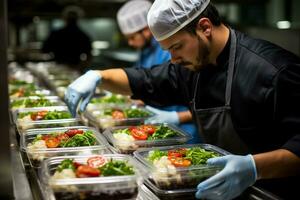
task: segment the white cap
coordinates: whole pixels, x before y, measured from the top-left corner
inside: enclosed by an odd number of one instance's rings
[[[120,9],[117,14],[117,19],[120,29],[123,34],[131,34],[136,32],[146,27],[147,27],[147,14],[152,4],[152,3],[146,0],[131,0],[123,5]]]
[[[148,25],[152,33],[157,41],[163,40],[171,36],[180,30],[202,13],[209,4],[210,0],[155,0],[155,1],[149,11],[147,16],[148,20]]]

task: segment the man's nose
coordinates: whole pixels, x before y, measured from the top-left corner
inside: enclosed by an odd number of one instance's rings
[[[177,54],[171,53],[171,63],[177,64],[181,62],[181,57],[176,55]]]

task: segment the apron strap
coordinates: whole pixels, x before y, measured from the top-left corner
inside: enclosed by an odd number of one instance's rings
[[[236,39],[236,35],[234,31],[235,30],[229,29],[230,31],[231,37],[231,41],[229,57],[229,62],[227,74],[226,90],[225,95],[225,106],[230,106],[231,96],[232,83],[233,79],[234,69],[235,60],[236,50],[236,43],[237,43]]]

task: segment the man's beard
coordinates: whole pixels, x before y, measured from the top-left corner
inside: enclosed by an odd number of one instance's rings
[[[209,65],[209,56],[210,52],[209,48],[199,36],[197,34],[198,44],[198,56],[196,58],[196,62],[197,62],[194,66],[194,70],[198,72],[199,71],[205,67],[205,66]]]

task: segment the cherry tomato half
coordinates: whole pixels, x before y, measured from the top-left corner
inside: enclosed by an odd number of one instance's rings
[[[102,166],[106,163],[106,159],[104,157],[100,156],[94,156],[96,157],[92,157],[87,160],[88,167],[89,166],[95,168],[101,167]]]
[[[32,113],[30,117],[31,117],[31,119],[35,121],[44,119],[44,118],[48,112],[49,111],[41,111],[33,113]]]
[[[151,135],[156,131],[156,127],[152,125],[142,125],[139,127],[147,133],[147,134]]]
[[[125,116],[123,112],[118,110],[116,110],[112,112],[112,118],[115,119],[125,119]]]
[[[72,137],[77,134],[83,134],[84,131],[83,130],[75,129],[70,129],[66,131],[65,130],[65,134],[66,134],[70,137]]]
[[[69,136],[67,134],[63,133],[64,134],[60,134],[56,136],[57,139],[61,141],[65,141],[69,139]]]
[[[60,140],[55,137],[50,137],[46,138],[45,142],[47,147],[50,148],[55,148],[59,146],[60,142]]]
[[[170,158],[170,157],[168,158],[175,167],[187,167],[191,165],[191,161],[183,158],[181,157],[174,157]]]
[[[131,134],[135,139],[140,140],[146,140],[148,138],[148,134],[146,133],[144,133],[146,132],[142,130],[137,128],[134,128],[131,130]]]
[[[96,168],[91,167],[87,165],[82,165],[78,167],[76,171],[76,177],[80,178],[89,177],[96,177],[100,175],[100,170]]]

